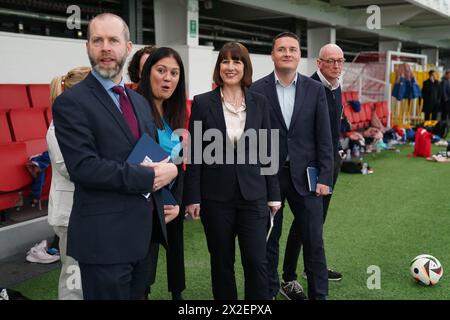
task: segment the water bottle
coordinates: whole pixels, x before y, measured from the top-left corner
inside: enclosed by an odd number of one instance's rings
[[[347,149],[345,161],[351,161],[351,150],[349,149]]]
[[[377,142],[375,148],[376,146],[376,153],[380,153],[382,148],[379,142]]]
[[[363,175],[367,175],[368,173],[368,166],[367,162],[364,162],[362,166],[362,171],[361,171]]]
[[[353,148],[353,154],[355,158],[359,158],[360,156],[360,149],[359,145],[357,145],[355,144]]]

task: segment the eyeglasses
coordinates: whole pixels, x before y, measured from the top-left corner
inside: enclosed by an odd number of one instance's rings
[[[341,66],[342,65],[343,65],[346,60],[344,59],[324,59],[320,58],[318,59],[330,65],[333,65],[337,63],[337,64]]]

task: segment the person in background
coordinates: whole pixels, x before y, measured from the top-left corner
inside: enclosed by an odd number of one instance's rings
[[[67,268],[74,267],[78,268],[78,262],[73,258],[67,255],[67,237],[68,225],[73,202],[74,185],[70,178],[56,138],[54,125],[52,121],[47,132],[46,138],[52,167],[52,176],[48,206],[48,221],[59,238],[59,247],[61,262],[62,263],[58,287],[58,300],[83,300],[82,287],[80,286],[68,289],[67,285],[68,279],[74,273]],[[70,70],[66,75],[55,77],[51,82],[51,104],[53,104],[56,98],[64,91],[70,88],[85,78],[92,69],[88,67],[80,67]]]
[[[427,73],[429,74],[429,78],[423,82],[422,92],[423,104],[423,108],[422,110],[425,116],[425,120],[437,120],[437,113],[439,108],[440,98],[440,94],[439,83],[436,78],[437,74],[435,70],[431,70]]]
[[[211,91],[194,97],[189,124],[190,139],[184,192],[187,213],[194,219],[201,219],[205,232],[211,263],[211,273],[213,297],[217,300],[237,300],[236,282],[234,268],[236,235],[238,239],[244,272],[246,300],[269,299],[267,273],[265,264],[267,227],[270,213],[275,214],[281,205],[277,175],[262,175],[261,155],[255,151],[260,149],[263,142],[268,148],[268,156],[272,155],[270,151],[270,120],[267,100],[261,95],[247,90],[252,82],[252,66],[248,51],[242,44],[235,42],[228,42],[220,49],[214,71],[213,78],[217,88]],[[220,145],[224,149],[215,153],[216,162],[211,165],[209,159],[192,157],[194,151],[193,145],[199,143],[202,147],[202,155],[208,146],[206,142],[201,143],[202,138],[194,127],[201,125],[201,135],[213,128],[222,138]],[[256,131],[258,138],[246,145],[247,133]],[[251,164],[248,159],[252,151],[257,157],[255,164]],[[260,135],[265,131],[267,139]],[[232,158],[232,163],[224,160]],[[216,160],[222,156],[224,161]]]
[[[440,83],[441,105],[440,103],[441,119],[442,120],[447,122],[447,118],[450,113],[450,70],[445,71],[445,77],[443,77]]]
[[[146,46],[136,51],[131,59],[128,66],[128,74],[132,84],[131,88],[136,91],[140,90],[139,89],[139,84],[141,80],[141,76],[143,67],[147,59],[157,48],[153,46]]]
[[[47,150],[43,152],[33,156],[27,161],[25,165],[27,169],[33,178],[33,181],[31,187],[31,207],[36,207],[37,206],[39,210],[42,210],[42,203],[41,198],[45,181],[46,175],[46,170],[50,164],[50,160],[49,155]]]
[[[143,299],[150,276],[150,250],[152,237],[157,238],[166,245],[167,239],[161,188],[170,184],[177,174],[177,166],[166,161],[151,163],[131,164],[126,161],[143,133],[155,139],[156,130],[148,102],[141,95],[125,87],[122,72],[126,60],[132,49],[128,27],[122,18],[112,13],[102,13],[93,18],[88,24],[86,49],[93,70],[77,85],[58,96],[53,105],[53,115],[56,137],[70,177],[75,186],[72,211],[70,216],[67,245],[67,254],[77,259],[80,268],[84,300]]]
[[[174,49],[163,47],[153,51],[143,66],[139,91],[148,101],[155,121],[158,133],[158,142],[165,151],[171,155],[171,159],[178,164],[178,177],[170,189],[178,205],[165,205],[164,209],[167,225],[168,246],[166,253],[168,288],[173,300],[182,300],[182,291],[186,288],[185,281],[184,249],[183,230],[184,214],[179,214],[182,205],[184,172],[180,158],[181,144],[180,139],[173,131],[179,129],[183,129],[187,120],[184,67],[180,56]],[[157,242],[152,247],[152,278],[150,284],[153,284],[155,279],[159,247]],[[178,139],[173,139],[171,135],[175,135]],[[176,217],[170,222],[171,217]]]
[[[319,82],[299,74],[297,70],[301,57],[300,40],[296,34],[286,31],[274,37],[271,56],[274,63],[275,71],[255,82],[250,89],[266,96],[270,103],[271,125],[273,129],[278,129],[280,134],[279,158],[281,163],[278,175],[280,183],[282,204],[287,200],[294,216],[293,227],[301,236],[305,269],[308,280],[308,299],[326,299],[328,292],[328,273],[323,242],[323,197],[329,194],[333,179],[333,146],[325,87]],[[274,217],[274,226],[267,245],[267,253],[270,295],[275,298],[281,287],[278,273],[279,245],[282,229],[283,210]],[[304,299],[305,295],[299,283],[292,279],[286,279],[291,281],[282,281],[281,286],[286,290],[295,293],[297,299]],[[315,192],[309,190],[306,169],[311,166],[316,167],[319,173]]]

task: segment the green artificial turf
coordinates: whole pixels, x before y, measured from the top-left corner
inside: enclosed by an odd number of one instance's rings
[[[325,248],[329,267],[343,273],[343,281],[329,284],[329,299],[450,299],[450,279],[446,274],[446,267],[450,265],[450,163],[436,163],[426,161],[422,158],[411,158],[406,155],[412,152],[412,146],[400,147],[400,152],[388,151],[367,155],[365,158],[374,170],[374,174],[366,175],[341,173],[335,189],[325,226]],[[212,299],[210,280],[209,258],[202,226],[199,221],[186,221],[185,226],[185,257],[187,289],[182,293],[186,299]],[[420,254],[432,254],[439,259],[444,269],[444,275],[439,283],[433,287],[425,287],[414,282],[410,277],[409,266],[411,259]],[[58,272],[54,271],[44,275],[17,285],[16,289],[33,299],[55,299],[57,295]],[[152,288],[151,299],[170,299],[170,295],[167,291],[167,280],[165,270],[165,252],[161,249],[156,282]],[[366,270],[373,265],[378,266],[381,272],[380,289],[368,289],[367,282],[370,275]],[[288,229],[292,220],[292,214],[286,209],[281,244],[282,252],[279,260],[282,261]],[[236,261],[236,275],[240,299],[243,299],[243,274],[237,250]],[[299,261],[298,274],[303,272],[303,262]],[[300,277],[299,281],[306,287],[306,280]],[[435,152],[443,148],[434,148]]]

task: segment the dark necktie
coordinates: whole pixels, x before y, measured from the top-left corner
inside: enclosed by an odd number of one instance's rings
[[[114,92],[119,95],[119,102],[120,106],[123,116],[127,123],[133,135],[136,140],[139,139],[140,134],[139,133],[139,129],[138,124],[133,108],[129,99],[126,94],[125,95],[124,88],[121,86],[116,86],[112,88],[113,92]]]

